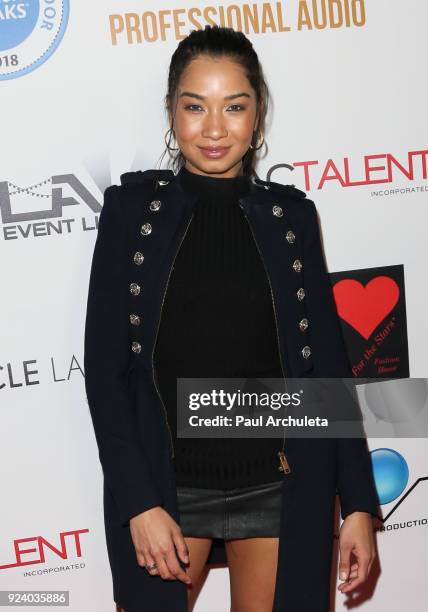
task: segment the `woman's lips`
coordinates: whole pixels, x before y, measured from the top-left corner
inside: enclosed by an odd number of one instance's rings
[[[219,147],[213,148],[209,147],[205,148],[206,147],[200,147],[200,149],[203,155],[208,158],[214,158],[216,159],[222,157],[229,151],[230,147]]]

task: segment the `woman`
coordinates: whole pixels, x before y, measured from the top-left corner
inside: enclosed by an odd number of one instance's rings
[[[121,186],[107,188],[92,262],[85,333],[85,370],[87,395],[104,474],[104,505],[106,534],[115,601],[127,612],[191,610],[213,538],[223,537],[230,572],[232,609],[237,612],[324,612],[328,610],[335,496],[338,490],[341,502],[340,567],[347,580],[338,587],[344,594],[358,587],[367,577],[375,556],[371,517],[377,513],[377,502],[365,439],[317,439],[250,439],[204,440],[176,438],[176,378],[181,377],[266,377],[301,376],[336,377],[351,375],[323,259],[314,204],[299,189],[255,179],[254,152],[262,146],[268,94],[257,55],[245,35],[230,29],[207,26],[181,41],[171,60],[166,100],[169,120],[167,149],[175,150],[176,175],[170,170],[123,174]]]

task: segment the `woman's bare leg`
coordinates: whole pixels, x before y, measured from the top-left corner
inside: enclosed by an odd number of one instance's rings
[[[253,538],[237,539],[225,541],[226,551],[229,566],[231,597],[231,612],[272,612],[274,596],[277,566],[279,537],[269,538]]]
[[[204,538],[184,537],[185,541],[189,551],[189,556],[190,562],[186,567],[186,571],[192,580],[192,584],[187,586],[188,604],[188,612],[192,612],[193,608],[201,587],[200,580],[204,572],[206,562],[211,548],[212,542],[212,538]],[[125,612],[127,611],[117,606],[117,612]]]
[[[187,586],[188,602],[188,611],[192,612],[196,600],[200,590],[200,581],[203,576],[206,561],[210,551],[212,543],[212,538],[184,537],[185,541],[189,551],[190,564],[186,566],[186,571],[192,580],[192,584]]]

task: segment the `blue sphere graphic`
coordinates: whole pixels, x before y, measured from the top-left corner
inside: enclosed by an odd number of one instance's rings
[[[387,448],[379,448],[371,452],[372,463],[375,482],[380,504],[386,504],[398,498],[402,493],[408,483],[409,471],[407,463],[402,455],[393,449]]]

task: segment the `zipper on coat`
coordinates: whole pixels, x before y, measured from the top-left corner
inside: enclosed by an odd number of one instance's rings
[[[264,266],[270,289],[272,303],[274,315],[279,356],[280,360],[281,369],[283,376],[285,388],[287,392],[287,385],[285,377],[285,371],[282,360],[278,326],[276,309],[272,287],[271,281],[261,250],[257,241],[252,227],[245,210],[244,209],[241,200],[239,200],[239,205],[249,226],[254,241],[259,253],[262,262]],[[286,474],[292,471],[284,451],[285,443],[285,428],[284,433],[282,447],[278,453],[278,455],[280,462],[279,470]]]
[[[154,356],[157,338],[160,326],[162,312],[165,298],[170,278],[174,264],[182,243],[187,233],[189,227],[194,215],[193,212],[184,232],[174,256],[169,272],[162,299],[158,323],[155,337],[153,345],[152,356],[152,376],[154,385],[158,396],[163,408],[165,416],[165,420],[169,433],[171,449],[171,455],[173,459],[175,455],[173,437],[170,426],[168,420],[167,411],[159,390],[155,379]]]

